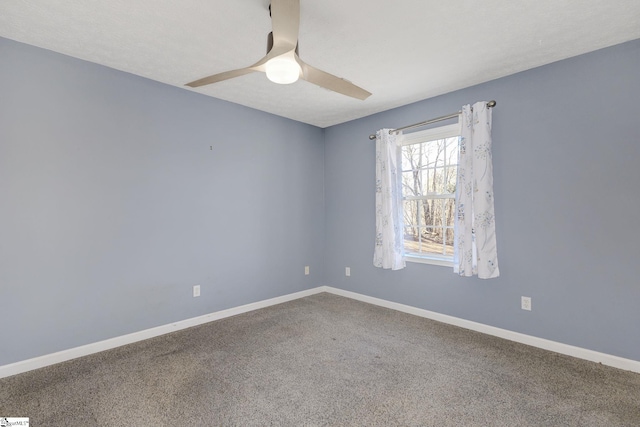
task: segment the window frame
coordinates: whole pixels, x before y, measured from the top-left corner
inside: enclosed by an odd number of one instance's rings
[[[435,127],[425,130],[403,134],[401,143],[402,149],[406,146],[443,139],[461,136],[461,125],[459,122],[452,124]],[[405,257],[406,261],[410,262],[452,267],[454,264],[453,256],[430,254],[418,254],[405,251]],[[442,198],[449,199],[452,197],[430,197],[433,198]],[[412,199],[406,199],[403,193],[403,201]],[[456,180],[456,190],[457,188],[457,178]],[[455,192],[453,198],[455,201]]]

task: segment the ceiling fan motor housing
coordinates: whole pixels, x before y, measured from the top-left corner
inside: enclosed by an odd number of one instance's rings
[[[267,45],[267,51],[266,49],[267,54],[270,52],[273,47],[273,32],[269,32],[268,36]],[[297,43],[295,51],[296,55],[299,55],[299,46]]]

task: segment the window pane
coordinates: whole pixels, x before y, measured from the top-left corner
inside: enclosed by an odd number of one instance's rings
[[[414,172],[411,171],[407,172],[402,172],[402,189],[403,197],[410,196],[415,196],[419,194],[419,189],[416,188],[416,182],[414,178]]]
[[[408,171],[420,169],[423,166],[421,162],[421,151],[420,146],[423,144],[415,144],[411,145],[407,145],[402,147],[402,171]]]
[[[403,214],[405,227],[416,227],[420,226],[418,212],[418,204],[421,201],[403,201]],[[417,237],[418,232],[416,228],[415,233]]]
[[[430,188],[431,184],[430,177],[430,171],[429,169],[425,169],[421,171],[420,179],[423,185],[423,193],[421,194],[425,195],[427,194],[431,191]]]
[[[453,253],[454,232],[453,227],[455,212],[455,201],[453,197],[456,187],[458,164],[459,136],[437,140],[432,140],[421,143],[403,146],[402,151],[402,180],[404,197],[416,197],[434,195],[439,198],[429,198],[422,200],[405,200],[403,204],[405,225],[404,232],[405,252],[414,254],[452,257]],[[452,195],[441,199],[442,195]]]
[[[441,235],[442,230],[438,228],[430,227],[426,227],[423,231],[421,236],[422,240],[422,246],[423,252],[431,254],[442,254],[442,247],[441,238],[438,237]]]
[[[445,166],[446,160],[445,146],[446,146],[445,140],[437,140],[436,142],[431,145],[436,148],[436,153],[435,166],[440,167],[441,167]]]
[[[433,226],[435,219],[435,199],[428,199],[426,200],[422,200],[420,201],[422,225]]]
[[[459,137],[446,138],[446,143],[447,163],[450,165],[458,165],[458,151]]]
[[[437,225],[442,227],[446,227],[448,224],[447,225],[448,215],[448,207],[447,202],[451,199],[440,199]]]
[[[422,165],[430,167],[443,166],[445,162],[444,151],[445,143],[444,145],[444,140],[435,140],[420,144],[423,147],[420,151],[422,161]]]
[[[405,253],[415,253],[419,254],[424,252],[422,232],[423,228],[421,227],[405,227],[404,242]]]
[[[457,166],[451,166],[446,169],[445,184],[444,192],[448,194],[455,194],[457,178]]]
[[[445,250],[446,255],[453,256],[454,254],[453,243],[454,245],[454,230],[452,229],[447,229],[446,232],[446,242]]]
[[[447,229],[427,227],[415,228],[405,227],[404,242],[405,252],[410,253],[414,253],[428,255],[440,255],[453,256],[453,229]]]
[[[430,182],[430,186],[429,191],[437,194],[441,194],[445,192],[444,180],[445,170],[444,168],[437,168],[431,171]]]
[[[451,198],[452,199],[444,199],[445,207],[445,225],[449,227],[453,227],[454,226],[455,214],[455,199]]]
[[[431,222],[424,225],[428,225],[436,227],[441,225],[442,201],[443,200],[437,199],[430,199],[429,202],[431,218]]]
[[[428,187],[428,175],[427,171],[421,170],[417,170],[415,171],[403,172],[402,176],[403,196],[418,196],[426,194]]]
[[[412,230],[416,229],[412,229],[405,228],[404,243],[405,253],[420,253],[420,245],[419,238],[417,233],[414,235]]]
[[[419,178],[421,184],[424,192],[421,194],[455,194],[455,189],[457,178],[457,167],[438,168],[425,170]]]

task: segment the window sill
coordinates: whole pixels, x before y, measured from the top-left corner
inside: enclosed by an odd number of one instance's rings
[[[448,267],[453,267],[453,262],[451,259],[447,259],[434,256],[405,255],[405,260],[408,262],[427,264]]]

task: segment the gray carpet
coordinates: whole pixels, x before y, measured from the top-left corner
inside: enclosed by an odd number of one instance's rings
[[[0,416],[30,416],[31,426],[325,426],[640,426],[640,375],[564,356],[329,294],[321,294],[263,309],[0,380]]]

